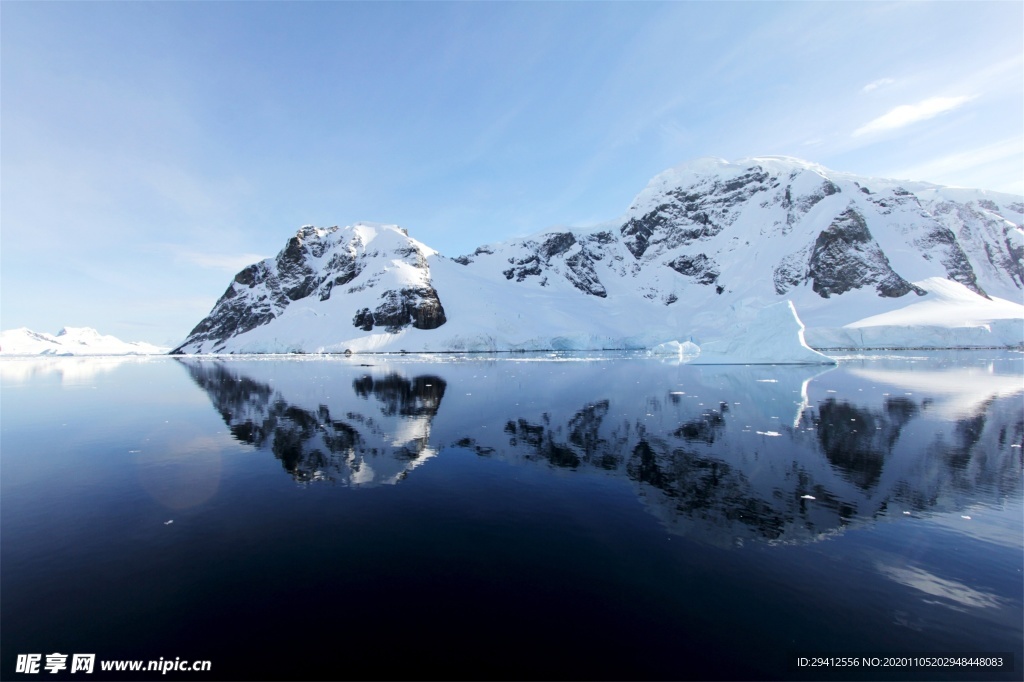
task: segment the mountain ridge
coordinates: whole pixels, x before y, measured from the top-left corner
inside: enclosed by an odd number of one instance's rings
[[[402,227],[363,222],[344,228],[303,226],[278,255],[242,269],[209,314],[173,353],[430,351],[643,348],[689,336],[706,340],[720,338],[766,305],[790,299],[809,328],[838,328],[903,308],[914,299],[928,300],[927,282],[939,278],[957,283],[978,299],[973,303],[999,318],[1013,317],[1024,286],[1024,196],[834,173],[818,164],[785,157],[755,157],[734,163],[704,157],[655,175],[620,218],[590,229],[574,228],[543,231],[528,237],[483,245],[470,254],[449,258],[413,238]]]

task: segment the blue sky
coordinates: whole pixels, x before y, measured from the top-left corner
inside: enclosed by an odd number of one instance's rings
[[[475,3],[11,2],[0,3],[0,327],[54,332],[63,326],[90,326],[126,339],[176,345],[205,315],[241,266],[276,253],[301,224],[344,225],[364,220],[401,224],[415,237],[449,256],[559,225],[587,225],[617,217],[655,173],[698,156],[796,155],[840,171],[1024,193],[1024,4],[1017,2],[881,2]]]

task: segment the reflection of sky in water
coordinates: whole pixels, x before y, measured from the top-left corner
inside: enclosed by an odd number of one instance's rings
[[[996,375],[992,364],[985,368],[974,368],[947,370],[942,372],[884,371],[862,369],[851,369],[849,373],[872,382],[901,389],[904,393],[911,392],[921,393],[935,399],[930,407],[940,418],[954,420],[976,414],[984,404],[994,398],[1012,397],[1024,391],[1024,377],[1017,375]]]
[[[0,358],[0,383],[11,385],[23,384],[39,379],[52,377],[67,385],[87,383],[102,374],[111,372],[127,364],[141,364],[151,361],[151,357],[127,356],[101,356],[97,357],[55,357],[47,358],[25,357],[10,357]]]
[[[154,499],[170,510],[178,510],[201,506],[216,495],[221,480],[221,451],[224,439],[213,436],[195,436],[187,439],[162,439],[164,444],[155,450],[147,449],[144,456],[145,465],[138,468],[140,484]],[[141,450],[133,454],[143,456]]]
[[[938,598],[936,603],[953,608],[967,609],[976,608],[998,608],[1003,602],[997,595],[970,587],[960,582],[939,577],[923,569],[911,566],[903,567],[879,565],[878,570],[881,574],[898,583],[914,589],[930,597]]]
[[[923,524],[954,533],[968,533],[972,538],[1006,548],[1021,549],[1024,542],[1021,531],[1021,521],[1024,517],[1024,508],[1019,497],[1015,500],[1003,501],[995,506],[976,504],[967,505],[958,513],[934,515],[920,520]]]

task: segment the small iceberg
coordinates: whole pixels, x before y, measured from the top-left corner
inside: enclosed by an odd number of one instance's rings
[[[675,356],[681,358],[689,358],[698,356],[701,350],[699,346],[691,341],[680,342],[675,340],[663,343],[655,346],[649,350],[649,355],[666,356]]]

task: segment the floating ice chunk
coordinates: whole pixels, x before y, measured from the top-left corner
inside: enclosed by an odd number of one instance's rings
[[[164,523],[165,527],[167,525],[173,524],[173,519],[165,522]]]
[[[691,357],[699,355],[700,351],[699,346],[690,341],[681,342],[674,340],[656,345],[649,350],[650,355],[666,356]]]
[[[801,499],[810,500],[816,500],[816,496],[815,498],[814,496],[807,494],[801,496]]]
[[[757,431],[756,433],[759,435],[769,436],[772,437],[777,437],[782,435],[778,432],[774,431]]]

